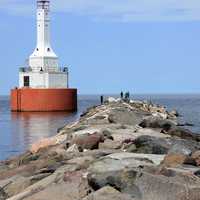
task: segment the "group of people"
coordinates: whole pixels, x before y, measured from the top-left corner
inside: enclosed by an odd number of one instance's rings
[[[129,92],[123,93],[125,92],[121,91],[120,96],[122,100],[126,101],[130,101],[130,93]],[[102,94],[100,98],[101,104],[105,103],[104,102],[104,97]]]
[[[122,90],[120,94],[121,98],[121,99],[126,100],[130,100],[130,93],[128,92],[125,93],[125,95],[123,91]]]

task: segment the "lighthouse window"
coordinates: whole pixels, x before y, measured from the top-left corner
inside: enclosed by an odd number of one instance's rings
[[[47,48],[47,51],[50,52],[50,48]]]
[[[29,87],[30,85],[30,77],[28,76],[24,76],[24,87]]]
[[[36,50],[39,51],[38,47]]]

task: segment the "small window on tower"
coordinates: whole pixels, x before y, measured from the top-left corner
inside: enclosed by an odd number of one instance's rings
[[[35,50],[39,51],[39,48],[38,48]]]
[[[24,87],[29,87],[30,85],[30,77],[28,76],[24,76]]]
[[[47,51],[50,52],[50,48],[47,48]]]

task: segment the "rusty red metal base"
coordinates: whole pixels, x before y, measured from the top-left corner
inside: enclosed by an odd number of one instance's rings
[[[32,111],[36,111],[40,112],[47,111],[76,111],[77,109],[77,89],[68,89],[70,88],[64,89],[36,89],[26,88],[22,88],[20,89],[15,89],[11,90],[11,111],[19,112]]]

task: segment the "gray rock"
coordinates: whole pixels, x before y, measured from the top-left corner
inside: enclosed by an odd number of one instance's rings
[[[109,140],[111,139],[107,139],[103,142],[105,143],[100,143],[99,145],[99,149],[120,149],[122,145],[122,143],[117,141]]]
[[[145,113],[129,110],[126,108],[122,108],[124,107],[117,109],[111,111],[108,117],[108,119],[110,123],[121,124],[130,125],[134,126],[140,123],[145,115],[147,115],[147,113]]]
[[[88,182],[91,187],[95,190],[97,190],[105,186],[109,185],[122,192],[123,193],[127,193],[131,195],[133,197],[140,198],[141,196],[137,186],[134,183],[135,178],[136,180],[137,175],[137,171],[134,170],[136,169],[145,166],[153,166],[156,164],[158,164],[163,160],[164,156],[154,155],[137,154],[129,153],[115,153],[98,160],[91,165],[88,170],[89,171],[88,178]]]
[[[124,170],[114,171],[110,171],[102,173],[92,173],[88,174],[88,182],[91,187],[95,190],[99,190],[99,189],[108,185],[111,186],[120,191],[123,193],[127,193],[128,194],[133,198],[141,198],[141,194],[138,188],[134,183],[135,180],[137,176],[137,172],[135,170],[131,169],[122,169]]]
[[[195,140],[199,142],[200,140],[200,135],[192,132],[190,130],[178,127],[174,127],[167,131],[167,135],[168,133],[169,135],[182,138],[183,139],[192,140],[196,141]]]
[[[148,136],[141,136],[136,139],[134,145],[135,143],[137,150],[136,148],[135,152],[140,153],[158,154],[177,153],[186,155],[190,155],[191,153],[200,149],[200,144],[197,142],[189,140],[178,139],[172,138],[160,138]]]
[[[169,150],[170,146],[168,142],[168,139],[159,138],[148,136],[141,136],[136,139],[134,143],[136,146],[136,150],[134,151],[138,153],[153,154],[167,154],[168,150]]]
[[[128,152],[133,153],[137,151],[137,148],[135,144],[128,144],[127,146],[123,145],[125,146],[124,149],[127,153]]]
[[[162,174],[158,174],[156,171],[156,174],[143,171],[134,181],[135,185],[139,188],[139,190],[142,195],[142,199],[144,200],[148,199],[149,200],[199,200],[200,192],[200,180],[191,175],[182,174],[168,174],[170,175]]]
[[[12,198],[14,199],[33,200],[56,200],[54,199],[61,200],[78,200],[83,198],[89,194],[90,190],[87,181],[86,177],[85,179],[84,171],[72,171],[74,172],[65,171],[68,169],[64,168],[55,173],[58,173],[48,177],[44,180],[39,183],[34,185],[26,191],[22,194]]]
[[[110,199],[115,200],[135,200],[129,195],[121,193],[117,190],[112,187],[108,186],[104,187],[97,191],[89,195],[82,200],[112,200]]]
[[[4,189],[0,187],[0,200],[5,200],[9,197],[8,196],[4,190]]]
[[[104,138],[103,134],[99,133],[89,134],[89,133],[87,134],[77,135],[71,142],[72,145],[75,144],[79,147],[80,147],[84,150],[85,149],[91,149],[89,150],[97,149],[99,148],[99,144],[100,142],[104,142]]]
[[[171,128],[175,126],[175,122],[174,124],[172,121],[164,119],[157,117],[150,117],[146,118],[138,125],[144,128],[156,128],[165,129],[167,131],[171,129]]]
[[[97,189],[106,186],[104,185],[109,185],[122,192],[128,194],[137,199],[146,200],[180,200],[188,200],[186,199],[195,200],[199,200],[200,190],[200,181],[198,177],[195,178],[192,174],[191,176],[188,170],[186,174],[186,172],[176,171],[162,171],[158,168],[152,168],[147,165],[144,169],[140,168],[125,168],[125,169],[113,172],[109,171],[110,172],[99,174],[101,173],[94,173],[88,175],[89,184],[95,189]]]

